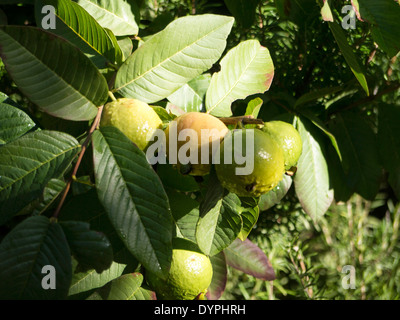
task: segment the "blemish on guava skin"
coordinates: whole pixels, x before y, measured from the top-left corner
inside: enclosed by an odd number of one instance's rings
[[[250,184],[245,187],[246,191],[251,192],[255,190],[256,184],[257,183],[254,183]]]

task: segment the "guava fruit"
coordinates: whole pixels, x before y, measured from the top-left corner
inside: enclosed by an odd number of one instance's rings
[[[282,149],[283,151],[285,162],[285,170],[290,170],[290,168],[295,167],[302,152],[302,141],[299,132],[289,123],[281,121],[272,121],[268,122],[265,122],[262,131],[270,135],[274,139],[275,139]]]
[[[272,137],[258,129],[239,129],[233,131],[225,137],[220,147],[220,163],[215,165],[216,173],[221,185],[229,191],[234,193],[242,197],[257,197],[273,189],[283,177],[284,171],[284,157],[283,152],[279,145]],[[244,174],[237,169],[245,169],[247,166],[250,170]],[[242,165],[240,163],[238,155],[246,159]],[[254,165],[251,169],[251,163]]]
[[[208,287],[211,283],[213,272],[212,266],[209,258],[198,251],[181,248],[173,248],[172,255],[171,266],[168,277],[164,280],[149,272],[146,272],[146,278],[148,283],[153,290],[155,290],[158,299],[165,300],[193,300],[199,297],[199,299],[203,299]]]
[[[187,174],[195,176],[203,176],[210,172],[212,160],[213,150],[217,150],[220,143],[223,138],[229,131],[226,125],[219,119],[207,113],[195,112],[188,112],[174,119],[165,130],[166,138],[166,148],[167,156],[171,164],[176,164],[179,171],[183,174]]]
[[[113,126],[118,128],[123,133],[142,150],[145,150],[151,138],[156,130],[162,128],[162,121],[158,115],[147,103],[134,99],[121,98],[106,104],[103,111],[100,126]]]

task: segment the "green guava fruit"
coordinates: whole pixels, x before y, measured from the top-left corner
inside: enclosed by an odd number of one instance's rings
[[[284,160],[283,151],[275,140],[267,134],[258,129],[241,129],[233,131],[225,137],[220,147],[220,164],[215,164],[216,173],[221,185],[229,191],[234,193],[242,197],[257,197],[272,190],[279,182],[283,177],[284,171]],[[246,163],[240,164],[236,155],[246,157],[248,164],[253,163],[252,171],[245,174],[238,174],[238,168],[246,168]],[[246,151],[248,142],[253,144],[249,146],[249,152]]]
[[[142,150],[145,150],[152,136],[157,129],[162,129],[162,121],[158,115],[147,103],[134,99],[121,98],[121,99],[105,104],[100,124],[100,126],[113,126],[118,128],[123,133]]]
[[[274,139],[275,139],[282,149],[283,151],[285,162],[285,170],[290,170],[290,168],[295,167],[302,152],[302,141],[299,132],[289,123],[281,121],[271,121],[264,123],[263,132],[267,133]]]
[[[219,119],[207,113],[195,112],[188,112],[174,119],[165,130],[166,138],[166,148],[167,156],[171,161],[173,151],[176,162],[171,164],[176,164],[179,171],[183,174],[187,174],[195,176],[202,176],[208,174],[211,168],[213,149],[213,145],[218,147],[222,139],[229,131],[226,125]],[[179,155],[179,150],[184,150],[188,158],[191,152],[196,152],[193,157],[194,161],[188,161],[188,163],[183,163],[182,159]],[[189,132],[191,137],[187,136],[186,140],[180,141],[179,134]],[[207,154],[203,155],[206,161],[202,160],[202,150],[208,150]]]
[[[168,277],[165,281],[154,274],[146,271],[146,278],[148,283],[153,290],[155,290],[158,299],[165,300],[186,300],[203,299],[208,287],[211,283],[213,272],[212,266],[209,258],[205,255],[197,251],[182,249],[173,249],[172,254],[171,266]]]

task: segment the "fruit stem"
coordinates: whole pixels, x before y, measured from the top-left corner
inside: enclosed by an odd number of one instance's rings
[[[111,91],[108,91],[108,93],[109,97],[113,100],[111,101],[116,101],[117,100]]]
[[[59,203],[52,217],[55,219],[57,219],[61,209],[65,201],[67,195],[71,186],[72,182],[76,179],[76,175],[88,145],[90,143],[93,132],[98,128],[100,122],[101,116],[103,109],[104,106],[99,106],[97,114],[94,120],[86,138],[86,139],[82,145],[81,151],[79,155],[70,178],[65,188]]]

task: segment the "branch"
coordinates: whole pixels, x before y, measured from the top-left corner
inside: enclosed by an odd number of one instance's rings
[[[353,108],[373,101],[387,94],[395,91],[399,89],[400,88],[400,84],[396,84],[392,86],[389,86],[386,88],[382,90],[375,95],[372,95],[365,98],[357,101],[353,103],[342,109],[335,111],[337,112],[332,112],[334,113]]]
[[[61,209],[64,203],[72,183],[76,178],[76,175],[84,155],[91,140],[92,135],[93,133],[99,125],[103,109],[103,105],[98,108],[98,111],[96,116],[89,131],[88,135],[82,146],[82,148],[70,178],[65,188],[59,203],[52,217],[52,218],[57,219]]]

